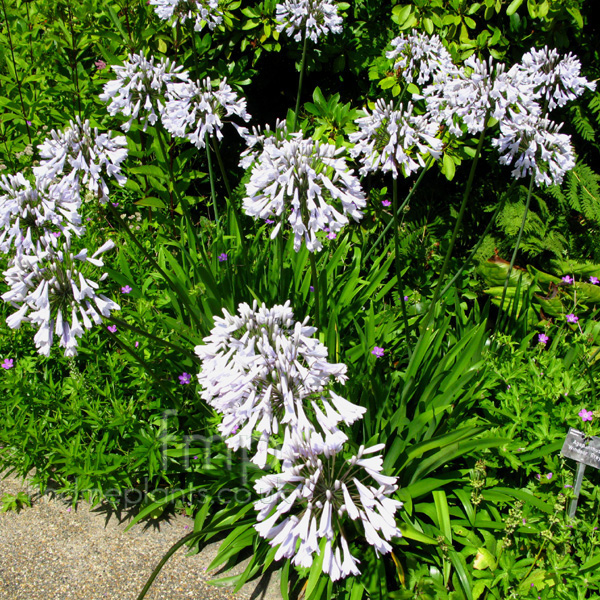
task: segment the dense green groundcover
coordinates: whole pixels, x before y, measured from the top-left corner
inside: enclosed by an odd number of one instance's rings
[[[487,114],[487,130],[459,138],[441,130],[442,156],[404,178],[377,171],[360,177],[367,201],[362,220],[352,221],[335,236],[321,235],[322,251],[294,250],[290,227],[271,240],[272,224],[248,217],[242,209],[251,171],[238,165],[245,143],[230,124],[205,149],[169,135],[159,121],[147,125],[135,119],[127,133],[128,158],[121,165],[127,184],[111,183],[108,204],[87,191],[80,210],[85,230],[76,243],[92,252],[110,238],[117,247],[102,255],[108,277],[99,285],[122,308],[80,339],[77,356],[67,357],[56,342],[47,358],[36,351],[33,324],[11,330],[4,321],[16,308],[3,302],[0,344],[0,469],[32,477],[43,491],[51,480],[72,501],[125,503],[138,509],[138,518],[157,518],[165,511],[180,510],[196,516],[193,549],[219,538],[223,544],[213,566],[232,565],[251,550],[253,557],[244,575],[223,580],[238,585],[268,569],[280,569],[284,598],[455,598],[597,598],[600,594],[599,472],[587,468],[575,517],[567,516],[577,464],[559,453],[570,426],[594,435],[598,419],[600,271],[600,91],[588,90],[551,114],[572,139],[577,162],[560,185],[530,187],[530,177],[514,180],[491,142],[499,124]],[[343,29],[305,44],[277,31],[274,0],[260,2],[219,1],[220,25],[194,32],[192,19],[176,25],[161,20],[146,1],[1,0],[0,61],[0,176],[22,172],[29,180],[40,161],[39,144],[77,118],[102,132],[117,131],[129,118],[110,114],[99,96],[131,54],[171,58],[197,80],[226,81],[247,104],[251,127],[275,129],[277,119],[314,140],[348,150],[362,110],[380,98],[400,104],[417,90],[387,56],[392,38],[415,31],[439,35],[457,65],[474,56],[512,66],[531,48],[555,47],[561,57],[574,53],[588,82],[599,78],[598,22],[590,22],[591,0],[415,0],[406,3],[365,0],[338,4]],[[362,445],[384,444],[384,474],[398,478],[394,498],[405,504],[395,515],[403,536],[392,539],[393,552],[378,555],[355,522],[341,520],[362,574],[334,581],[322,571],[323,552],[307,567],[294,566],[255,532],[255,482],[267,472],[278,473],[281,462],[271,457],[264,471],[227,447],[216,430],[221,417],[200,398],[200,362],[193,350],[213,329],[213,318],[255,299],[269,307],[289,301],[297,321],[309,317],[332,362],[346,364],[348,381],[334,390],[366,410],[364,418],[347,427],[346,459]],[[6,232],[9,215],[4,195],[0,224]],[[294,113],[300,70],[303,74],[298,115]],[[345,153],[347,165],[358,171],[362,164]],[[2,257],[3,271],[13,263],[10,252]]]

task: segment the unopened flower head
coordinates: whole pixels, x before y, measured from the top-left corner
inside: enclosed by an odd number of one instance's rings
[[[317,233],[327,230],[336,234],[349,222],[348,215],[358,222],[362,217],[362,210],[366,205],[365,196],[357,177],[349,170],[342,155],[344,148],[337,148],[332,144],[315,142],[311,139],[304,139],[301,133],[294,133],[280,140],[277,136],[265,137],[263,144],[263,149],[252,168],[250,180],[246,185],[246,196],[243,201],[243,209],[249,215],[262,220],[270,218],[278,222],[271,235],[272,240],[280,232],[282,220],[287,220],[294,232],[294,250],[299,251],[303,239],[309,251],[318,251],[323,247]]]
[[[387,104],[381,99],[376,102],[373,113],[355,120],[360,130],[350,134],[349,139],[356,145],[349,151],[354,158],[361,157],[362,166],[359,171],[362,175],[379,170],[392,172],[395,179],[401,172],[407,177],[419,168],[425,166],[424,158],[430,154],[436,158],[441,157],[442,141],[436,137],[438,129],[437,123],[428,120],[425,116],[413,114],[413,107],[410,102],[402,111],[395,111],[391,102]]]
[[[284,428],[295,431],[304,438],[313,439],[323,447],[323,451],[333,451],[348,438],[336,427],[341,421],[350,424],[363,416],[365,409],[354,405],[335,393],[331,388],[333,381],[343,383],[346,379],[346,367],[342,364],[330,364],[327,360],[327,349],[313,335],[316,330],[305,322],[295,322],[289,303],[271,308],[255,304],[251,307],[247,304],[240,304],[237,315],[231,315],[225,309],[223,318],[215,317],[215,326],[202,345],[196,347],[196,353],[202,361],[202,369],[198,377],[202,388],[201,397],[224,416],[219,428],[232,449],[251,448],[253,433],[258,435],[258,446],[253,461],[264,467],[273,436],[283,433]]]
[[[359,575],[358,560],[350,551],[345,534],[351,528],[362,528],[367,542],[373,546],[378,554],[389,553],[392,548],[389,542],[395,537],[402,537],[394,516],[402,503],[390,497],[397,490],[396,479],[382,474],[383,457],[372,455],[383,448],[383,444],[366,449],[362,446],[358,453],[347,460],[334,455],[326,456],[314,451],[311,445],[289,443],[280,473],[265,475],[255,483],[255,489],[263,497],[254,504],[258,513],[256,531],[278,549],[274,559],[289,558],[296,566],[311,567],[315,553],[319,554],[320,539],[326,538],[322,569],[334,581],[352,574]]]
[[[219,84],[218,89],[215,89],[208,77],[202,83],[193,82],[174,84],[169,86],[168,98],[162,120],[165,127],[174,137],[186,138],[200,149],[205,146],[205,136],[215,136],[220,140],[223,136],[221,131],[224,123],[229,117],[236,116],[246,121],[251,118],[246,109],[246,101],[238,96],[227,83],[225,77]],[[231,121],[239,132],[246,132],[244,128]]]
[[[94,194],[104,203],[108,201],[108,187],[104,176],[113,177],[121,187],[125,184],[126,178],[121,172],[121,164],[127,157],[128,152],[126,138],[105,133],[100,134],[97,128],[91,128],[89,120],[82,122],[78,117],[62,132],[52,131],[49,137],[38,148],[42,159],[39,166],[32,168],[37,179],[47,178],[53,180],[61,175],[74,180]]]
[[[279,32],[285,31],[289,37],[294,36],[295,41],[301,41],[303,34],[316,43],[321,35],[326,35],[330,33],[342,33],[342,19],[338,14],[336,4],[328,0],[286,0],[276,5],[276,19],[280,24],[276,27]]]
[[[200,31],[206,24],[211,31],[224,20],[219,9],[219,5],[218,0],[149,0],[149,4],[153,6],[156,13],[161,20],[167,21],[171,20],[174,28],[179,23],[185,23],[187,19],[195,19],[194,31]]]
[[[530,115],[513,114],[511,119],[506,119],[500,123],[500,134],[498,138],[492,140],[492,145],[498,148],[500,155],[499,163],[514,166],[512,173],[513,178],[520,178],[533,174],[537,185],[559,185],[567,172],[575,167],[575,158],[569,135],[559,133],[561,126],[549,120]]]
[[[116,303],[98,292],[99,285],[89,278],[89,272],[95,267],[102,267],[104,263],[98,256],[104,252],[113,248],[115,244],[111,241],[105,243],[90,257],[86,249],[74,254],[71,250],[71,236],[61,236],[61,245],[58,249],[48,248],[35,254],[25,254],[15,257],[13,264],[4,274],[9,290],[1,297],[19,309],[7,318],[8,327],[18,329],[23,321],[36,325],[39,329],[34,338],[39,353],[48,356],[55,336],[59,337],[59,345],[65,349],[65,355],[72,356],[77,353],[77,339],[88,329],[102,322],[102,316],[109,317],[111,311],[121,309]]]
[[[520,64],[514,66],[512,70],[515,77],[525,81],[534,88],[536,97],[547,103],[549,111],[558,106],[560,107],[580,96],[586,89],[594,90],[596,86],[595,82],[590,82],[580,75],[581,63],[570,53],[562,58],[556,50],[545,47],[539,50],[533,48],[523,56]]]
[[[20,172],[15,175],[1,175],[0,180],[0,252],[9,253],[14,249],[17,255],[27,252],[33,252],[39,246],[56,245],[56,234],[65,231],[79,235],[83,232],[80,216],[78,212],[81,202],[78,183],[67,177],[53,183],[47,178],[37,179],[33,185]]]
[[[387,58],[394,61],[394,69],[401,72],[403,79],[409,83],[416,82],[419,86],[428,83],[433,75],[441,70],[445,72],[456,70],[450,54],[446,49],[437,35],[430,36],[413,30],[410,35],[402,35],[393,39],[391,43],[393,49],[386,53]]]
[[[164,110],[165,96],[167,89],[167,85],[179,82],[188,81],[188,73],[182,71],[183,67],[177,66],[169,58],[162,58],[156,65],[154,57],[146,58],[143,53],[130,55],[128,60],[122,66],[113,64],[112,68],[116,75],[116,79],[105,84],[103,93],[99,95],[100,100],[109,103],[107,107],[109,114],[114,116],[119,113],[130,119],[121,125],[122,131],[129,131],[133,121],[137,119],[142,120],[144,132],[149,124],[154,125]]]

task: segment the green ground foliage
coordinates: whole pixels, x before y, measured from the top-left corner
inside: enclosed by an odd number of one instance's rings
[[[0,172],[6,196],[10,174],[22,173],[30,182],[45,138],[79,118],[102,132],[125,133],[128,156],[121,166],[128,183],[109,182],[109,203],[86,191],[79,210],[84,228],[76,247],[94,250],[111,238],[116,246],[104,255],[102,291],[121,305],[103,324],[84,334],[73,357],[55,343],[47,357],[37,351],[32,322],[12,330],[4,321],[19,307],[8,302],[0,307],[0,470],[30,477],[44,491],[49,485],[72,501],[106,502],[134,507],[137,520],[182,510],[195,517],[191,550],[218,539],[223,543],[213,566],[232,566],[241,557],[253,555],[245,573],[222,581],[239,586],[269,569],[281,571],[283,597],[362,599],[580,599],[600,597],[599,471],[587,467],[575,516],[568,517],[577,463],[560,455],[569,427],[597,434],[600,343],[600,91],[590,89],[551,113],[573,143],[575,163],[560,185],[530,186],[530,178],[514,179],[492,143],[500,125],[488,114],[484,132],[459,136],[440,130],[441,156],[407,176],[378,171],[360,177],[367,200],[361,221],[348,224],[332,239],[321,235],[322,251],[295,250],[290,228],[271,240],[273,224],[251,218],[242,209],[252,169],[238,166],[245,143],[230,124],[204,148],[169,134],[159,120],[119,130],[129,117],[110,113],[99,95],[133,53],[173,60],[197,80],[224,80],[247,102],[251,128],[286,120],[289,130],[344,152],[348,166],[358,171],[362,161],[349,155],[358,119],[380,98],[399,106],[420,90],[386,56],[392,39],[412,31],[439,36],[457,66],[474,56],[511,67],[530,49],[548,47],[581,60],[581,75],[594,82],[599,76],[598,23],[590,18],[592,0],[411,0],[357,0],[337,5],[344,29],[304,44],[277,30],[276,1],[219,1],[220,25],[194,30],[192,19],[176,25],[161,20],[146,1],[0,0]],[[221,417],[201,397],[197,375],[203,366],[194,350],[212,330],[215,318],[255,299],[269,307],[289,300],[297,321],[308,317],[332,362],[346,364],[348,381],[334,390],[366,410],[365,417],[344,429],[349,439],[342,456],[349,458],[363,445],[384,444],[384,474],[397,478],[397,525],[403,536],[391,539],[392,551],[379,556],[356,523],[346,519],[344,532],[362,574],[334,581],[322,570],[323,552],[307,567],[293,565],[255,531],[256,480],[283,469],[276,456],[262,469],[228,447],[217,430]],[[4,510],[27,510],[28,499],[4,498]],[[0,225],[7,236],[9,213],[4,195]],[[13,264],[9,252],[0,255],[3,272]],[[581,409],[592,411],[592,421],[581,421]],[[300,71],[303,85],[295,114]]]

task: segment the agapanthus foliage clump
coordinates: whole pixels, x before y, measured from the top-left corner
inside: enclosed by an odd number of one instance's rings
[[[219,140],[223,138],[222,129],[224,124],[231,116],[236,116],[248,122],[251,117],[247,112],[245,99],[238,96],[227,83],[225,78],[220,81],[216,90],[208,77],[202,83],[193,81],[169,85],[168,97],[162,119],[165,128],[174,136],[187,139],[200,149],[205,146],[206,137],[216,136]],[[246,129],[231,121],[238,131],[245,133]]]
[[[376,171],[392,172],[394,179],[401,173],[407,177],[416,170],[425,166],[425,157],[430,155],[439,160],[442,149],[443,141],[436,136],[439,130],[437,123],[428,120],[426,116],[414,114],[411,102],[402,110],[394,110],[392,103],[386,103],[380,98],[376,103],[372,113],[356,120],[359,130],[349,135],[349,140],[355,144],[350,151],[351,156],[361,160],[360,174],[365,175],[369,172]]]
[[[276,29],[280,32],[284,31],[289,37],[293,36],[296,41],[301,41],[304,35],[316,43],[321,35],[326,35],[330,33],[342,33],[342,19],[339,15],[335,3],[328,0],[287,0],[276,5],[276,18],[279,23]]]
[[[218,0],[149,0],[148,3],[153,6],[156,13],[161,20],[170,21],[174,27],[179,23],[184,23],[189,19],[194,19],[194,31],[201,31],[205,25],[212,30],[224,21],[219,8],[219,4]]]
[[[383,449],[383,444],[367,449],[361,447],[356,455],[343,459],[348,436],[337,427],[342,423],[350,425],[363,417],[365,410],[336,394],[331,388],[333,382],[342,383],[346,380],[346,365],[327,362],[327,349],[314,336],[316,329],[294,319],[289,302],[270,308],[240,304],[237,316],[224,311],[224,318],[215,318],[215,327],[196,351],[203,363],[198,379],[202,388],[201,395],[223,417],[219,428],[230,448],[251,448],[257,439],[257,452],[252,460],[264,468],[270,455],[281,463],[279,473],[265,475],[256,482],[255,489],[262,497],[254,505],[258,513],[256,531],[277,549],[275,559],[290,558],[295,565],[310,567],[324,537],[323,569],[334,581],[352,574],[359,574],[358,561],[349,548],[349,532],[361,529],[367,542],[381,554],[391,551],[390,539],[402,535],[395,522],[395,513],[403,504],[390,497],[397,489],[396,479],[382,474],[383,460],[381,456],[368,456]],[[347,521],[355,522],[349,529]]]
[[[362,210],[366,205],[365,196],[358,179],[349,168],[343,155],[346,150],[329,143],[321,143],[303,137],[301,133],[286,134],[281,128],[277,134],[253,139],[252,144],[262,146],[262,151],[256,157],[246,189],[247,196],[243,199],[243,210],[252,217],[278,221],[272,233],[273,239],[279,233],[283,222],[287,220],[294,233],[294,250],[299,251],[303,240],[310,252],[319,251],[323,244],[317,233],[327,231],[332,235],[337,234],[349,221],[349,216],[358,222],[362,217]]]
[[[121,173],[121,163],[126,159],[128,154],[126,137],[120,135],[114,136],[110,133],[99,133],[98,128],[92,128],[88,120],[82,121],[78,116],[75,121],[70,121],[69,126],[62,133],[52,129],[49,137],[38,147],[41,158],[40,165],[32,168],[37,180],[45,179],[54,180],[63,176],[76,182],[90,191],[102,202],[108,202],[108,185],[104,177],[114,178],[120,186],[125,185],[127,178]]]
[[[146,58],[143,53],[130,55],[123,65],[115,65],[111,67],[116,74],[116,79],[106,83],[103,92],[99,97],[103,102],[108,102],[107,110],[110,115],[114,116],[120,113],[130,119],[121,126],[124,132],[129,130],[134,120],[140,119],[143,125],[143,131],[147,129],[148,123],[153,126],[164,111],[166,90],[169,84],[188,81],[188,73],[183,71],[183,67],[178,66],[169,59],[164,57],[157,63],[154,57]]]

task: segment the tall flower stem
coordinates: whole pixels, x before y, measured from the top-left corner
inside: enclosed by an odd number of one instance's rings
[[[295,131],[300,107],[300,103],[303,81],[306,61],[308,41],[308,37],[306,34],[306,28],[303,33],[303,48],[300,69],[298,89],[296,105],[291,129],[293,133]]]
[[[404,293],[404,289],[399,254],[399,231],[400,225],[399,221],[398,198],[398,187],[397,178],[393,177],[393,208],[394,230],[394,258],[399,296],[404,324],[404,333],[409,356],[412,354],[410,342],[410,333]]]
[[[423,329],[427,328],[435,310],[435,306],[440,296],[440,292],[444,277],[448,269],[452,254],[462,222],[471,191],[478,162],[481,154],[487,128],[487,124],[489,117],[489,108],[484,120],[486,124],[481,132],[475,156],[473,160],[464,192],[462,201],[451,238],[438,279],[431,302],[430,307],[424,320]]]
[[[504,205],[506,197],[509,197],[517,181],[513,180],[509,189],[502,197],[484,231],[468,256],[454,276],[446,285],[440,294],[441,297],[445,295],[470,263],[487,235]]]
[[[311,276],[313,287],[313,291],[315,299],[315,312],[316,316],[315,320],[317,328],[321,329],[321,319],[320,296],[320,292],[318,282],[318,274],[316,266],[316,261],[314,252],[310,252],[309,257],[311,269]]]
[[[220,228],[218,211],[217,206],[216,191],[215,187],[214,174],[210,150],[208,133],[205,133],[205,144],[209,173],[209,177],[211,190],[211,194],[215,218],[217,233],[220,237],[221,232]]]
[[[232,190],[217,139],[213,138],[213,147],[221,173],[227,194],[227,200],[228,204],[231,208],[236,221],[240,236],[240,243],[243,251],[245,251],[245,244],[244,233],[243,233],[241,216],[237,207],[234,202]]]
[[[1,0],[7,31],[14,73],[17,84],[17,87],[19,95],[22,113],[26,124],[27,133],[30,145],[32,141],[29,124],[22,95],[21,83],[18,74],[11,33],[10,29],[10,25],[7,14],[4,0]]]
[[[213,147],[221,173],[226,190],[229,198],[233,197],[232,196],[232,190],[220,150],[217,140],[213,137]]]
[[[399,215],[408,204],[424,177],[431,163],[433,162],[434,158],[430,157],[428,161],[421,171],[417,179],[405,199],[396,212]],[[362,261],[364,264],[379,245],[387,233],[394,223],[393,219],[385,226],[383,231],[371,246]]]
[[[499,310],[502,311],[511,275],[516,259],[522,236],[525,226],[531,199],[534,181],[534,174],[532,173],[530,178],[530,182],[526,202],[524,213],[518,234],[515,247],[513,252],[504,284],[503,291],[500,303]]]

